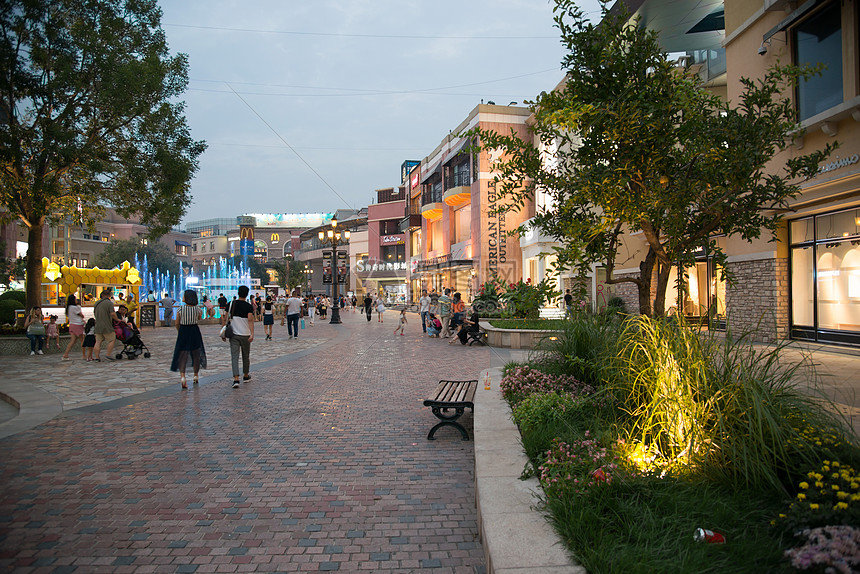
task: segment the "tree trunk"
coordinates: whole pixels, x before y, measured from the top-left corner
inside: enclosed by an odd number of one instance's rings
[[[654,304],[654,316],[661,316],[665,315],[665,298],[671,269],[671,265],[664,262],[657,261],[657,283]]]
[[[650,293],[652,280],[653,268],[656,261],[656,253],[650,247],[645,258],[640,264],[640,280],[637,284],[639,300],[639,311],[641,315],[652,316],[651,299]]]
[[[30,221],[30,225],[28,228],[28,245],[26,267],[26,280],[25,284],[26,300],[26,309],[28,313],[35,306],[41,306],[42,262],[42,240],[44,224],[44,218],[37,218]]]

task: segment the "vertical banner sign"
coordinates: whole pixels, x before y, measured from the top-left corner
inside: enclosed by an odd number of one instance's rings
[[[332,271],[332,251],[323,251],[323,284],[333,284]]]
[[[347,253],[344,251],[337,251],[337,263],[338,283],[346,285],[347,271]]]
[[[256,218],[249,216],[241,216],[237,218],[240,229],[240,239],[239,243],[240,251],[240,256],[243,261],[247,261],[254,257],[254,228],[256,225]]]

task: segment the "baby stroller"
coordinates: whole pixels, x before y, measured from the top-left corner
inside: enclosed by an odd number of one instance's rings
[[[140,338],[140,334],[133,322],[115,322],[114,329],[115,333],[118,340],[123,343],[123,349],[116,354],[116,359],[122,359],[124,354],[130,360],[135,359],[142,354],[146,358],[150,358],[151,354],[149,350]]]

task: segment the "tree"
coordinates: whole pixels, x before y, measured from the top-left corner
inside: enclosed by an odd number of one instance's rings
[[[283,289],[292,291],[294,289],[302,286],[306,278],[304,272],[305,264],[299,261],[294,260],[291,256],[281,259],[275,259],[268,262],[269,267],[275,270],[278,275],[278,285]]]
[[[180,262],[172,251],[162,243],[155,241],[150,241],[145,244],[135,238],[127,240],[114,240],[106,246],[103,252],[95,256],[92,264],[102,269],[110,269],[120,265],[125,261],[129,261],[133,266],[136,253],[141,263],[146,255],[148,269],[153,270],[158,269],[162,272],[170,271],[171,274],[178,274]]]
[[[153,238],[163,233],[180,220],[190,202],[189,186],[205,144],[191,138],[184,116],[184,103],[176,101],[187,85],[187,57],[182,54],[171,57],[160,22],[161,16],[156,0],[5,0],[0,6],[0,115],[6,122],[0,124],[0,202],[7,220],[19,219],[28,230],[27,276],[26,285],[28,308],[39,302],[43,226],[70,216],[91,226],[108,206],[149,226]]]
[[[568,52],[562,64],[568,75],[562,89],[541,95],[531,104],[535,115],[533,129],[540,148],[515,136],[477,129],[481,147],[505,152],[496,167],[499,193],[511,198],[516,209],[539,188],[547,191],[555,207],[536,214],[533,225],[562,243],[557,252],[560,267],[586,270],[597,261],[606,266],[608,283],[633,282],[639,291],[639,313],[663,315],[671,267],[691,265],[697,248],[705,248],[725,270],[726,257],[714,237],[738,235],[751,242],[767,231],[774,234],[780,222],[780,211],[800,190],[799,184],[817,173],[818,163],[831,153],[833,146],[788,160],[777,174],[770,162],[790,145],[797,126],[791,101],[783,97],[784,90],[815,71],[793,67],[772,67],[760,80],[741,79],[744,89],[735,108],[704,90],[695,77],[680,71],[658,45],[657,33],[634,24],[628,27],[628,14],[610,15],[603,5],[603,19],[598,26],[587,22],[574,0],[556,0],[555,19]],[[614,277],[613,271],[622,235],[641,231],[648,247],[637,277]],[[650,295],[654,276],[657,280],[653,307]]]

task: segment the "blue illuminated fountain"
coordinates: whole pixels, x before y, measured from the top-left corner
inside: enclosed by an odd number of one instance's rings
[[[140,289],[141,297],[145,297],[151,290],[158,301],[166,292],[177,302],[181,301],[184,290],[190,288],[197,290],[200,299],[205,295],[213,302],[222,292],[230,302],[237,293],[239,285],[251,285],[250,268],[242,261],[237,267],[221,256],[215,265],[207,265],[198,273],[193,267],[188,275],[183,272],[180,264],[176,272],[171,273],[171,269],[163,270],[156,268],[151,270],[145,253],[142,262],[135,253],[134,266],[139,270],[142,283]],[[159,315],[163,314],[159,309]]]

